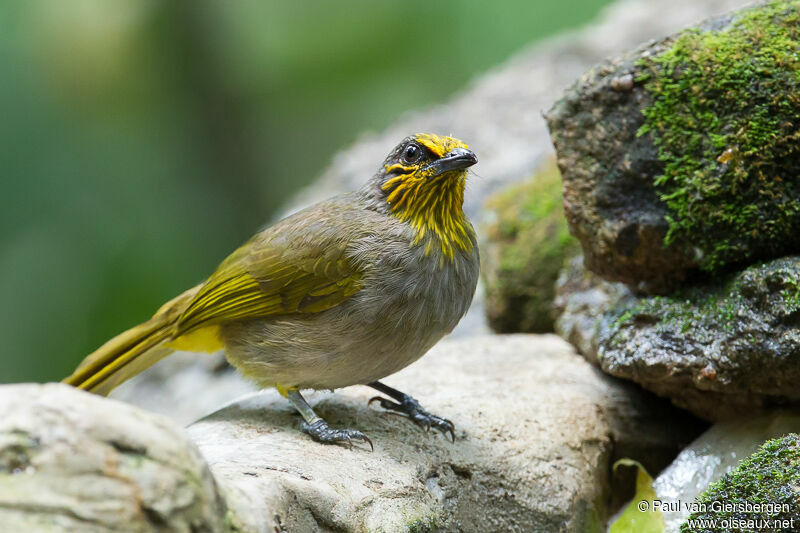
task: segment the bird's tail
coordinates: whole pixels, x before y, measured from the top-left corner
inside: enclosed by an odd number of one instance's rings
[[[156,315],[151,319],[114,337],[88,356],[64,382],[74,386],[97,394],[106,395],[118,385],[170,354],[173,350],[163,345],[171,336],[173,325],[165,322],[164,318]]]
[[[63,382],[97,394],[106,395],[121,383],[145,370],[174,351],[183,347],[173,340],[179,315],[200,287],[198,286],[182,294],[166,304],[149,320],[118,335],[107,342],[86,358]]]

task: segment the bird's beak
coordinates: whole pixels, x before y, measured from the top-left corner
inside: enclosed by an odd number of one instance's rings
[[[463,148],[455,148],[439,159],[433,162],[429,165],[433,172],[433,176],[437,176],[449,171],[464,169],[474,165],[478,162],[476,155],[470,150]]]

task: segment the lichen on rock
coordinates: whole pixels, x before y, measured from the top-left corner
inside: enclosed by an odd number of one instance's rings
[[[489,198],[484,229],[487,240],[484,244],[482,272],[486,290],[486,312],[492,329],[501,332],[552,332],[554,320],[552,306],[555,290],[555,282],[566,259],[579,253],[580,249],[577,240],[569,234],[563,212],[561,194],[561,177],[555,162],[551,160],[539,171],[525,182],[511,186]]]
[[[711,531],[724,533],[748,530],[790,530],[782,525],[776,526],[774,521],[787,524],[794,531],[800,524],[800,493],[797,488],[800,484],[800,436],[794,433],[767,442],[755,453],[744,461],[734,470],[712,485],[695,501],[702,509],[692,514],[681,526],[681,533]],[[697,525],[699,520],[716,520],[718,526],[713,529]],[[773,525],[767,526],[767,521]]]

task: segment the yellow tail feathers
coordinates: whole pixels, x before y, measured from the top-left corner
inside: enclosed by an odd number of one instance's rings
[[[71,375],[63,380],[66,383],[99,394],[106,395],[119,384],[142,371],[172,352],[171,348],[162,345],[170,336],[173,324],[165,322],[164,317],[158,316],[125,332],[111,339],[86,358]]]
[[[114,337],[88,356],[69,377],[65,378],[63,382],[97,394],[107,395],[118,385],[143,371],[176,350],[211,352],[221,349],[222,345],[218,335],[218,327],[214,326],[199,329],[173,339],[176,322],[186,304],[194,295],[199,287],[195,287],[167,303],[149,320]]]

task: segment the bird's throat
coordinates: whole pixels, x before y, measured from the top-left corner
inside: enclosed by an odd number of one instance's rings
[[[391,184],[386,200],[391,205],[392,214],[410,225],[415,231],[414,245],[425,245],[426,255],[430,255],[438,248],[446,258],[453,259],[456,250],[468,252],[474,248],[473,230],[463,211],[463,205],[466,171],[453,171],[432,179],[407,177]]]

